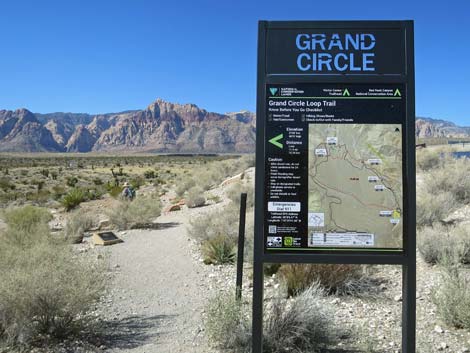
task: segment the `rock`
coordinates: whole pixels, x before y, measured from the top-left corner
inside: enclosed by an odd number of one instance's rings
[[[402,301],[402,295],[400,294],[401,295],[396,295],[393,299],[395,300],[393,301],[400,302]]]
[[[447,349],[448,347],[447,343],[443,342],[441,342],[438,346],[437,348],[439,351]]]
[[[434,329],[434,332],[439,333],[444,333],[444,331],[440,326],[436,325]]]
[[[98,229],[100,230],[107,229],[110,227],[110,221],[107,219],[103,219],[105,220],[100,220],[98,225]]]

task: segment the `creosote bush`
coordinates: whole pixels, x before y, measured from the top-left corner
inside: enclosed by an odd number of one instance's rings
[[[77,335],[87,326],[87,315],[104,291],[105,277],[100,264],[92,262],[89,258],[74,255],[67,243],[51,236],[47,224],[49,216],[47,211],[28,206],[8,211],[5,218],[8,229],[0,235],[0,269],[0,341],[12,346],[23,348],[42,344],[42,340],[59,340]]]
[[[161,213],[161,204],[158,197],[154,196],[155,197],[138,197],[132,201],[121,201],[112,209],[108,213],[111,223],[121,230],[144,227],[155,220]]]
[[[305,352],[319,353],[323,349],[337,342],[341,334],[334,324],[333,318],[334,316],[331,307],[323,300],[324,292],[318,284],[314,284],[291,300],[276,300],[265,307],[265,318],[263,340],[263,353],[272,353]],[[209,306],[206,327],[211,342],[217,347],[239,353],[246,353],[251,352],[251,327],[248,314],[249,308],[243,306],[231,296],[224,296],[216,297]]]
[[[317,283],[323,287],[327,293],[334,293],[342,295],[355,295],[370,294],[376,290],[374,282],[365,276],[363,266],[359,265],[343,264],[282,264],[278,272],[279,277],[286,287],[288,296],[292,296],[296,295],[312,285],[312,283]]]

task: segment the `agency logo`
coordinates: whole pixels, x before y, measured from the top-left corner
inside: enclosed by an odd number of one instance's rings
[[[290,247],[293,246],[293,237],[284,237],[284,246]]]
[[[278,90],[278,88],[271,87],[270,89],[269,89],[272,96],[275,96],[277,94]]]

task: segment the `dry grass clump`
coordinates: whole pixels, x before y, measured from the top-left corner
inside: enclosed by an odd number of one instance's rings
[[[78,243],[82,241],[84,233],[92,228],[96,225],[95,219],[89,214],[80,212],[74,212],[68,216],[64,230],[65,238],[72,243]]]
[[[291,300],[277,300],[266,306],[263,339],[263,352],[270,353],[307,352],[317,353],[338,341],[340,334],[339,330],[335,327],[333,319],[334,315],[330,306],[323,300],[324,292],[318,284],[314,284]],[[208,309],[208,318],[206,322],[207,331],[210,339],[217,347],[239,353],[246,353],[251,352],[251,326],[249,320],[248,310],[244,307],[231,296],[219,296],[212,301]]]
[[[441,168],[430,171],[426,176],[425,181],[425,190],[430,194],[435,196],[439,194],[448,192],[452,194],[457,203],[466,204],[470,202],[470,162],[466,159],[460,159],[458,160],[448,160]]]
[[[86,316],[103,293],[105,281],[104,273],[97,264],[86,258],[74,256],[69,246],[63,241],[51,237],[47,224],[49,217],[44,210],[28,206],[6,212],[6,221],[8,225],[6,232],[0,235],[1,246],[0,253],[0,340],[7,344],[20,347],[28,347],[45,343],[50,340],[59,340],[77,335],[88,325]]]
[[[185,199],[186,201],[186,205],[190,208],[200,207],[206,204],[206,199],[204,195],[204,191],[201,187],[195,186],[197,187],[192,187],[189,191],[188,189],[187,195]]]
[[[241,193],[246,193],[247,195],[247,208],[251,208],[254,207],[254,186],[252,182],[249,182],[244,184],[238,183],[233,184],[227,193],[228,198],[236,205],[240,205],[241,199]]]
[[[417,208],[416,221],[418,227],[429,226],[437,222],[442,222],[453,211],[459,206],[454,196],[450,191],[433,194],[424,190],[419,193],[417,199]]]
[[[452,264],[452,260],[444,265],[441,271],[441,283],[435,287],[432,293],[432,299],[436,307],[437,313],[444,322],[449,325],[459,329],[470,329],[470,278],[468,273],[464,272],[461,267]]]
[[[442,155],[442,151],[431,151],[428,149],[422,149],[424,150],[420,150],[416,151],[416,164],[419,169],[423,171],[428,171],[435,168],[439,167],[441,164]]]
[[[452,259],[454,263],[470,263],[470,234],[468,226],[464,225],[451,226],[447,226],[437,223],[430,226],[423,227],[418,234],[418,248],[425,262],[433,264],[439,263]]]
[[[139,197],[132,201],[121,201],[112,209],[108,213],[109,218],[111,223],[116,226],[120,230],[124,230],[133,228],[146,227],[156,219],[161,213],[161,204],[158,197],[154,196],[155,197]]]
[[[323,287],[327,293],[343,295],[358,295],[371,294],[377,290],[374,282],[365,275],[363,266],[359,265],[343,264],[282,264],[277,274],[286,287],[288,296],[294,296],[301,292],[312,285],[312,283],[317,283]]]

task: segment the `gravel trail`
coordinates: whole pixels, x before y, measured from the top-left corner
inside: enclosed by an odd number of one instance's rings
[[[176,352],[205,352],[211,352],[204,337],[202,317],[204,308],[210,295],[210,280],[204,273],[203,265],[198,261],[194,242],[188,238],[182,215],[165,215],[158,218],[159,230],[132,230],[120,234],[125,243],[108,247],[103,250],[108,253],[111,266],[115,272],[114,281],[102,314],[115,328],[106,347],[101,347],[108,352],[157,353]]]

